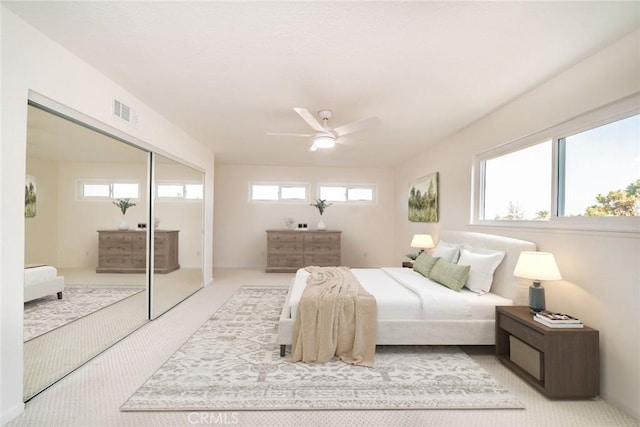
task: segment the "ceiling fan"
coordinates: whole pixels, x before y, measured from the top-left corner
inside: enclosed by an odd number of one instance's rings
[[[381,123],[378,117],[374,117],[360,120],[341,126],[332,129],[328,127],[328,121],[333,116],[330,110],[324,109],[319,111],[318,115],[322,121],[321,123],[305,108],[295,107],[294,111],[316,132],[312,134],[286,133],[267,133],[268,135],[287,136],[313,137],[313,142],[309,150],[314,151],[321,149],[328,149],[333,148],[338,141],[339,137],[370,127]]]

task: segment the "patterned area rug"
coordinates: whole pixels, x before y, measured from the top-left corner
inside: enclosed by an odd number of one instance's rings
[[[524,406],[459,348],[447,346],[378,346],[374,368],[357,367],[336,360],[320,365],[288,362],[279,356],[277,341],[277,323],[286,295],[286,289],[242,287],[150,378],[121,406],[122,411],[263,410],[354,409],[520,408]]]
[[[98,310],[144,290],[140,288],[135,288],[71,285],[66,285],[63,294],[63,299],[58,300],[56,295],[51,295],[28,302],[24,304],[24,342],[29,340]]]

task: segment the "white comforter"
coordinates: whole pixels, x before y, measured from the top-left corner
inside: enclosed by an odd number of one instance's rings
[[[495,305],[511,305],[512,301],[497,295],[489,293],[479,295],[465,289],[459,292],[454,291],[430,280],[411,269],[405,268],[386,268],[376,269],[351,269],[353,273],[365,289],[376,298],[378,310],[378,320],[493,320],[495,316]],[[306,280],[309,274],[304,269],[300,269],[296,274],[290,298],[291,318],[295,319],[299,300],[306,285]]]

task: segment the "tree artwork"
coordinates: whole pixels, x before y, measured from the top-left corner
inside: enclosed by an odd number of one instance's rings
[[[36,194],[35,179],[27,175],[25,185],[25,218],[32,218],[36,216]]]
[[[419,179],[411,185],[408,198],[408,215],[409,221],[416,222],[438,222],[438,172]]]

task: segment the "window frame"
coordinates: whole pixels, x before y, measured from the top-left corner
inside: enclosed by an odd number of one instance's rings
[[[632,233],[640,234],[640,217],[598,217],[576,216],[558,216],[559,208],[559,199],[562,195],[559,186],[560,156],[558,140],[639,114],[640,114],[640,92],[568,120],[552,127],[530,134],[484,152],[473,156],[472,175],[471,216],[470,225],[497,227],[547,229],[559,229],[593,231]],[[485,161],[544,142],[549,140],[552,142],[551,195],[549,220],[491,220],[481,219],[485,193]]]
[[[174,180],[170,181],[155,181],[155,188],[154,199],[159,202],[165,202],[178,201],[191,202],[202,201],[204,198],[204,185],[202,182],[190,181],[177,181]],[[177,197],[159,196],[159,186],[181,186],[183,189],[182,197]],[[187,197],[187,185],[198,185],[202,186],[202,198],[193,198]]]
[[[130,200],[139,201],[141,200],[141,181],[137,180],[119,180],[97,179],[80,179],[76,181],[76,199],[82,201],[112,201],[122,199],[113,196],[113,188],[114,184],[135,184],[138,188],[138,197],[131,197]],[[109,189],[109,196],[84,196],[84,185],[108,185]]]
[[[248,182],[248,203],[269,204],[279,204],[283,203],[300,204],[309,203],[309,199],[310,187],[308,183],[292,182]],[[253,199],[253,186],[278,186],[278,199],[271,200],[263,199]],[[282,188],[284,187],[288,188],[297,187],[304,188],[305,192],[305,199],[296,199],[282,198]]]
[[[316,193],[320,199],[321,192],[323,187],[339,187],[345,189],[345,201],[327,200],[328,202],[338,204],[363,205],[376,205],[378,197],[377,192],[377,185],[373,184],[356,184],[334,183],[318,183]],[[372,189],[372,200],[349,200],[348,195],[350,189]]]

